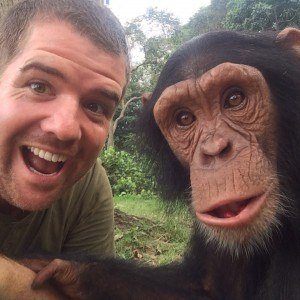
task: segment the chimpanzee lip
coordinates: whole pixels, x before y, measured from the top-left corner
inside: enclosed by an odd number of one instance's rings
[[[202,212],[196,212],[197,217],[199,220],[207,225],[212,226],[227,227],[229,228],[241,226],[248,224],[260,211],[266,199],[266,192],[258,194],[254,196],[246,197],[239,199],[227,199],[223,201],[218,201],[218,203]],[[217,211],[227,206],[234,205],[234,202],[241,206],[236,215],[229,217],[218,217]]]

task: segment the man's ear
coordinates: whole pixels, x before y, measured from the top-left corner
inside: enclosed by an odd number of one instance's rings
[[[152,93],[146,92],[148,93],[143,93],[142,96],[142,103],[144,107],[150,100],[152,95]]]
[[[289,27],[281,31],[277,36],[276,41],[283,47],[287,49],[291,49],[294,50],[300,57],[300,30],[295,28]]]

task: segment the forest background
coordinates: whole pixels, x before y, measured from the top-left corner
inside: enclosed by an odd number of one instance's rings
[[[152,91],[164,64],[173,52],[183,43],[200,34],[217,30],[230,30],[258,32],[263,31],[278,31],[289,26],[300,28],[300,0],[266,0],[262,1],[244,0],[212,0],[210,5],[199,9],[186,24],[181,25],[179,19],[167,12],[152,8],[148,9],[146,13],[125,24],[125,29],[129,44],[132,60],[131,80],[124,98],[121,102],[111,123],[109,136],[105,149],[100,155],[109,177],[115,198],[116,208],[115,216],[116,226],[116,233],[115,238],[118,255],[127,259],[131,258],[145,261],[154,265],[161,264],[180,259],[188,240],[191,221],[188,212],[183,209],[174,209],[168,214],[164,213],[152,174],[153,170],[146,156],[137,152],[136,121],[142,106],[142,95]],[[0,16],[14,3],[19,0],[0,0]]]

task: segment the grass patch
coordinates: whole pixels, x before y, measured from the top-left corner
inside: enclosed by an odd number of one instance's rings
[[[191,222],[189,214],[184,209],[178,209],[173,213],[167,215],[161,203],[155,196],[140,196],[127,195],[115,197],[116,209],[115,220],[116,218],[116,228],[115,235],[116,247],[118,256],[127,259],[138,259],[153,265],[165,264],[177,260],[181,258],[188,241],[190,232]]]

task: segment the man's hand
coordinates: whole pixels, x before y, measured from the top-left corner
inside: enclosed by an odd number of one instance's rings
[[[87,266],[87,264],[74,262],[72,261],[67,261],[59,259],[50,260],[44,259],[25,259],[20,262],[38,274],[33,281],[32,286],[33,289],[38,289],[42,287],[47,281],[51,280],[51,282],[54,286],[58,288],[61,293],[68,297],[72,299],[85,299],[83,291],[80,280],[80,275],[83,273]]]
[[[31,290],[31,285],[36,274],[29,269],[18,263],[3,256],[0,256],[0,299],[11,300],[23,300],[27,299],[36,300],[60,300],[65,299],[62,295],[50,286],[45,284],[42,289],[36,290]]]

